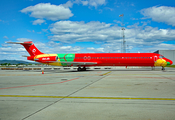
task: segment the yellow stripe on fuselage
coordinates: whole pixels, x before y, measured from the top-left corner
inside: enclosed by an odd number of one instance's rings
[[[57,56],[57,54],[39,54],[41,55],[36,55],[35,57],[36,59],[42,57],[48,57],[53,56]]]
[[[35,58],[36,59],[43,57],[48,57],[55,56],[59,56],[56,54],[42,54],[40,55],[36,55]],[[59,60],[52,63],[42,63],[44,64],[56,66],[62,66],[60,62],[60,59],[57,59]]]

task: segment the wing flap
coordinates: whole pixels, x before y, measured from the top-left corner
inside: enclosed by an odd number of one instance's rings
[[[29,57],[31,56],[23,55],[21,56],[24,57]]]

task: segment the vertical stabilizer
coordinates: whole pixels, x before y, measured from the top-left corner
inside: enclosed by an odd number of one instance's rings
[[[15,44],[19,44],[23,45],[30,55],[31,56],[40,55],[41,54],[45,54],[41,52],[40,52],[33,43],[32,41],[28,41],[26,42],[8,42],[6,43]]]

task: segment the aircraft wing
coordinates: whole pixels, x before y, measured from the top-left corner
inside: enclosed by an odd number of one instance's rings
[[[88,65],[93,65],[98,63],[96,62],[65,62],[57,61],[58,63],[69,64],[75,66]],[[52,61],[50,61],[50,62],[54,62]],[[49,61],[48,61],[48,62],[49,62]]]

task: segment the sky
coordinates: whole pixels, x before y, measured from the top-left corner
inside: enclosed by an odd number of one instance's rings
[[[171,50],[175,49],[175,0],[101,0],[0,0],[0,60],[27,60],[21,55],[29,55],[21,45],[17,44],[8,44],[5,42],[16,42],[33,41],[35,45],[41,52],[48,53],[121,53],[122,37],[122,27],[124,27],[124,31],[126,43],[126,53],[145,53],[154,52],[157,50]],[[123,17],[118,17],[123,14]]]

